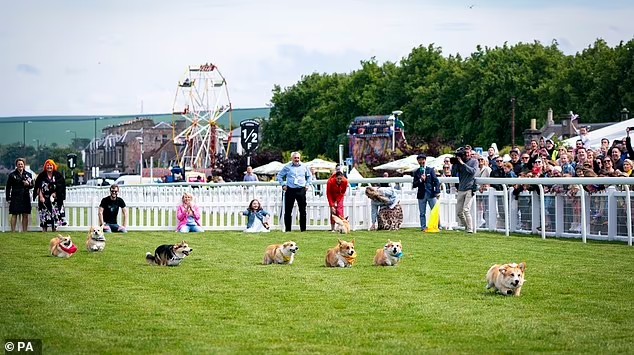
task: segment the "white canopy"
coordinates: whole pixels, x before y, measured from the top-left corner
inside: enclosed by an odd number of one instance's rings
[[[330,173],[334,171],[336,167],[337,163],[317,158],[305,163],[305,164],[311,168],[315,168],[318,172],[326,172]]]
[[[352,168],[348,174],[347,177],[349,179],[362,179],[363,177],[358,171],[356,168]]]
[[[594,131],[591,130],[588,134],[590,147],[592,148],[596,148],[600,147],[602,138],[607,138],[611,145],[614,140],[619,140],[626,136],[626,128],[634,126],[634,118],[628,120],[616,123],[607,127],[602,128]],[[576,142],[579,138],[579,135],[571,138],[564,140],[564,142],[567,146],[574,147]]]
[[[417,159],[417,155],[415,154],[407,157],[374,167],[373,170],[389,170],[393,171],[397,170],[406,171],[409,169],[413,170],[419,166]]]
[[[285,164],[282,163],[277,161],[273,161],[267,164],[254,168],[253,171],[255,174],[266,175],[274,175],[278,173],[281,171]]]

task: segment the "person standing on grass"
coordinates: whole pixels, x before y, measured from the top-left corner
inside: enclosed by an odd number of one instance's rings
[[[6,200],[9,204],[9,208],[11,232],[15,232],[17,223],[18,215],[21,219],[22,232],[28,231],[29,218],[31,213],[31,204],[30,191],[34,186],[34,181],[32,175],[24,169],[26,166],[24,158],[18,158],[15,162],[16,168],[8,177],[5,191],[6,193]]]
[[[128,212],[125,201],[122,198],[118,197],[119,187],[116,183],[110,186],[110,195],[102,199],[99,208],[99,223],[104,226],[104,232],[114,232],[127,233],[127,228]],[[122,209],[122,225],[117,224],[117,218],[119,209]]]
[[[420,154],[416,157],[420,167],[414,172],[413,181],[413,188],[417,188],[417,195],[421,230],[425,231],[427,227],[426,222],[426,210],[428,204],[431,211],[434,207],[440,194],[440,183],[437,177],[434,169],[430,167],[426,167],[426,154]]]
[[[474,227],[470,211],[472,199],[477,188],[474,177],[478,167],[478,161],[468,158],[465,148],[459,148],[456,152],[454,160],[452,162],[452,175],[458,176],[459,181],[457,190],[457,199],[456,208],[457,216],[464,226],[467,233],[474,233]]]
[[[326,186],[326,193],[331,215],[330,220],[331,224],[331,231],[335,233],[335,223],[332,215],[336,215],[344,220],[344,199],[348,186],[348,182],[341,171],[338,171],[330,177]]]
[[[49,225],[53,231],[56,231],[58,226],[65,225],[64,219],[65,215],[64,211],[63,202],[65,199],[66,189],[65,180],[62,174],[57,170],[57,166],[52,159],[47,159],[44,165],[44,169],[37,177],[35,181],[33,198],[38,200],[38,211],[40,223],[43,232],[47,232]]]
[[[306,164],[301,164],[301,156],[299,152],[291,152],[292,161],[288,164],[284,166],[277,176],[277,182],[281,185],[284,192],[284,206],[285,204],[284,215],[285,231],[290,233],[292,220],[292,211],[295,201],[297,202],[300,220],[300,232],[306,231],[306,191],[312,184],[312,176],[310,171]]]

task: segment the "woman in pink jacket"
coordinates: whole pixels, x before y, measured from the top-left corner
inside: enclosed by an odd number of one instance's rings
[[[201,226],[201,215],[200,208],[193,203],[193,196],[189,193],[185,193],[182,197],[182,204],[178,207],[177,214],[178,224],[177,231],[182,233],[193,232],[202,232],[204,231]]]

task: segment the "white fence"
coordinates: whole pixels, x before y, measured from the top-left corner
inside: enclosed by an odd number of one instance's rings
[[[622,183],[634,183],[634,178],[581,178],[495,179],[478,179],[478,183],[503,185],[504,191],[490,190],[477,194],[473,201],[472,215],[478,230],[495,231],[508,234],[512,232],[540,234],[544,237],[562,237],[616,241],[632,243],[632,218],[629,186]],[[256,182],[239,183],[181,185],[177,184],[120,185],[120,195],[126,202],[129,211],[128,230],[136,231],[176,230],[176,207],[180,204],[182,193],[187,192],[193,193],[195,203],[201,207],[203,228],[208,231],[233,230],[242,230],[246,228],[246,217],[241,215],[253,198],[259,199],[265,210],[272,214],[273,228],[283,229],[283,205],[281,188],[275,183]],[[67,188],[67,199],[64,203],[68,225],[59,229],[70,231],[84,231],[97,223],[99,201],[108,194],[108,187],[81,187]],[[390,182],[398,185],[404,216],[403,228],[419,228],[419,213],[415,190],[411,188],[411,178],[376,178],[368,179],[350,180],[352,186]],[[328,203],[325,194],[325,179],[316,182],[316,189],[307,192],[307,222],[309,230],[330,230]],[[345,202],[345,212],[354,230],[366,229],[371,225],[370,214],[371,209],[370,202],[364,195],[364,187],[349,189]],[[460,228],[455,211],[455,194],[450,187],[458,178],[440,178],[444,188],[441,197],[441,225],[447,229]],[[543,194],[543,185],[563,184],[568,185],[613,184],[603,192],[590,194],[581,189],[575,194]],[[10,231],[8,221],[8,205],[3,198],[0,202],[0,231]],[[522,192],[515,198],[510,187],[517,184],[529,184],[537,187],[533,193]],[[30,230],[40,230],[35,202],[31,216]],[[297,207],[293,213],[293,229],[298,229]]]

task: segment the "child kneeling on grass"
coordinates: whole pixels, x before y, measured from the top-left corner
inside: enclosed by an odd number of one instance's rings
[[[248,218],[247,223],[247,229],[243,232],[249,233],[266,232],[270,232],[270,227],[269,222],[270,214],[263,209],[258,199],[253,199],[250,203],[248,209],[241,213]]]

